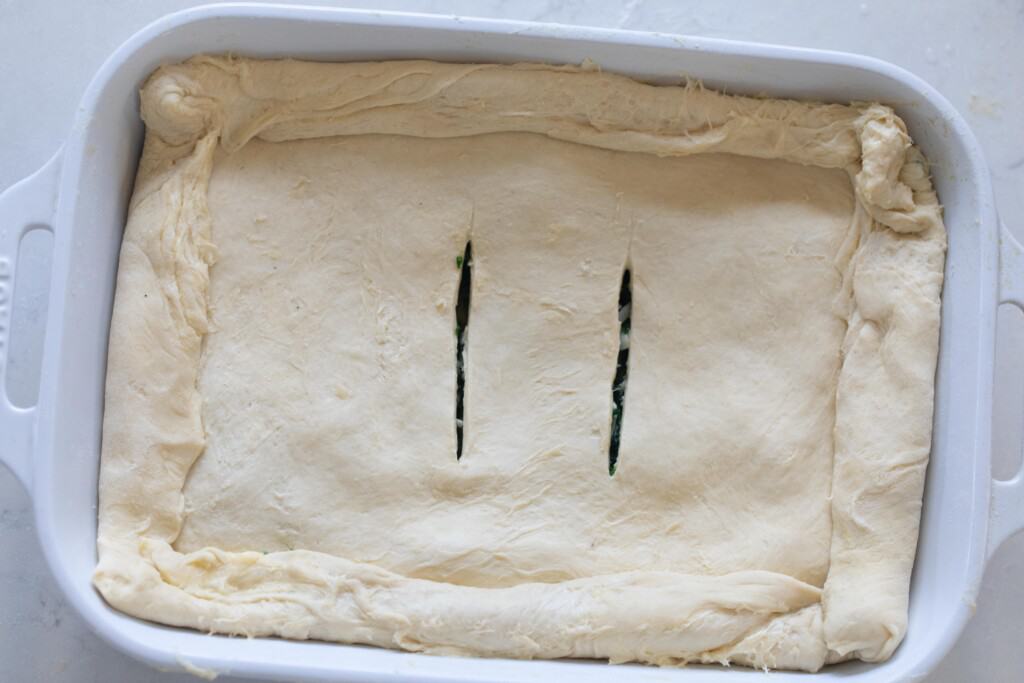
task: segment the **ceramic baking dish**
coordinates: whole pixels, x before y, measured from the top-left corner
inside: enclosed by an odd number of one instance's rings
[[[296,680],[400,681],[404,680],[519,681],[748,681],[763,674],[738,668],[697,667],[666,669],[587,662],[540,662],[433,657],[359,646],[213,636],[143,622],[113,611],[89,584],[96,557],[96,502],[107,339],[119,246],[142,137],[137,91],[154,67],[199,53],[233,52],[262,57],[286,56],[320,60],[423,58],[451,61],[522,61],[579,62],[590,57],[604,68],[655,82],[677,82],[684,74],[699,77],[709,86],[735,92],[830,101],[877,100],[894,106],[931,162],[949,233],[932,454],[927,480],[919,548],[913,577],[908,635],[891,660],[882,664],[848,663],[816,674],[819,679],[850,682],[919,680],[944,657],[971,614],[986,560],[1002,540],[1024,525],[1024,485],[1020,472],[1012,481],[992,482],[990,435],[996,306],[1006,301],[1024,307],[1024,251],[998,223],[987,169],[974,137],[950,104],[924,82],[889,64],[854,55],[656,34],[434,16],[260,5],[220,5],[171,14],[135,35],[107,60],[86,91],[64,148],[41,170],[0,195],[0,372],[4,372],[19,240],[33,228],[53,231],[54,251],[38,405],[16,409],[0,391],[1,456],[31,494],[40,541],[50,567],[67,598],[98,633],[116,647],[157,666]],[[807,679],[805,675],[780,672],[771,676],[778,683]]]

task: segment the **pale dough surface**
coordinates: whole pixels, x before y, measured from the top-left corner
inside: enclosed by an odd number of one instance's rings
[[[597,657],[664,664],[709,661],[812,670],[842,658],[885,659],[902,640],[929,442],[945,236],[923,161],[891,110],[729,97],[691,87],[654,87],[591,70],[539,66],[447,65],[425,62],[321,64],[199,58],[158,70],[142,91],[147,138],[125,236],[111,334],[101,482],[98,588],[114,606],[141,617],[214,631],[359,642],[433,652],[526,657]],[[634,275],[630,370],[618,470],[608,475],[611,388],[619,342],[617,292],[625,267]],[[467,350],[464,454],[455,458],[455,259],[473,243],[473,289]]]

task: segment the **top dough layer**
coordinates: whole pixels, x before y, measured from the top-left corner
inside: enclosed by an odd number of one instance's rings
[[[185,521],[176,549],[317,550],[384,567],[404,575],[484,587],[561,580],[644,568],[713,575],[762,568],[822,586],[828,568],[835,385],[845,324],[833,311],[842,286],[836,256],[851,227],[854,201],[849,179],[842,171],[725,155],[660,159],[547,140],[529,133],[438,140],[364,136],[270,144],[256,141],[215,161],[209,196],[219,254],[210,289],[211,321],[199,378],[207,443],[185,486]],[[632,349],[623,442],[615,478],[607,470],[612,381],[619,342],[618,289],[627,261],[634,275]],[[473,243],[473,285],[468,346],[464,455],[455,459],[455,348],[453,300],[460,276],[454,260],[468,239]]]
[[[111,337],[101,481],[98,588],[114,606],[144,618],[224,632],[324,638],[438,652],[537,657],[579,656],[655,662],[717,661],[812,670],[840,658],[886,659],[902,638],[929,437],[945,232],[923,162],[892,110],[729,97],[697,89],[647,86],[614,75],[538,65],[330,64],[200,58],[159,70],[142,91],[147,137],[122,252]],[[606,459],[619,277],[627,263],[634,273],[632,356],[619,471],[609,479]],[[467,371],[466,454],[454,461],[454,258],[468,238],[474,245],[474,289]]]

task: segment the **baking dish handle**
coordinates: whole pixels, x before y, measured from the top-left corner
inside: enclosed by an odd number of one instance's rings
[[[993,480],[989,535],[987,548],[989,557],[993,554],[1001,543],[1024,528],[1024,465],[1008,480]],[[1013,304],[1024,312],[1024,248],[1001,222],[1000,236],[999,304]]]
[[[34,437],[36,407],[16,407],[8,397],[6,378],[8,366],[19,246],[24,235],[31,230],[46,229],[52,232],[62,157],[59,150],[41,169],[7,189],[0,196],[0,436],[0,461],[12,471],[27,490],[31,492],[31,454]]]

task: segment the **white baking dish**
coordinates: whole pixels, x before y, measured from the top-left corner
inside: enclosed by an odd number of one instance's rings
[[[53,272],[38,405],[30,409],[15,409],[4,395],[0,400],[1,457],[31,493],[41,543],[56,579],[71,602],[99,634],[124,651],[164,668],[196,667],[266,678],[369,681],[426,680],[497,681],[554,680],[707,680],[719,683],[762,675],[749,670],[696,667],[675,670],[585,662],[533,662],[435,657],[354,646],[269,639],[232,639],[146,623],[115,612],[102,601],[89,582],[95,561],[97,479],[107,336],[121,233],[142,138],[136,90],[156,65],[205,52],[343,60],[423,57],[451,61],[524,61],[579,62],[589,57],[608,69],[663,83],[689,74],[727,91],[839,101],[876,100],[894,105],[931,161],[949,232],[932,458],[928,475],[918,556],[913,576],[908,637],[890,661],[879,665],[848,663],[816,675],[826,680],[887,681],[921,679],[948,651],[970,615],[986,559],[1001,541],[1024,524],[1024,483],[1019,473],[1011,482],[990,480],[990,437],[995,314],[999,302],[1024,305],[1024,252],[998,223],[986,167],[972,134],[951,106],[928,85],[894,66],[867,58],[825,52],[633,32],[416,15],[258,5],[224,5],[189,10],[159,20],[130,39],[103,66],[86,91],[64,149],[35,174],[0,195],[0,362],[8,347],[11,289],[19,240],[27,230],[44,226],[54,232]],[[778,673],[771,678],[781,683],[807,675]]]

